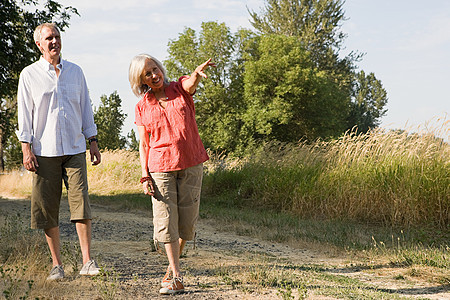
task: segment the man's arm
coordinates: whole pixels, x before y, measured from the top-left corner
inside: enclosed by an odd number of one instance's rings
[[[30,171],[35,172],[39,166],[36,157],[33,152],[31,147],[33,127],[33,112],[34,106],[31,93],[31,87],[27,83],[27,73],[23,71],[20,75],[19,80],[17,97],[18,115],[18,127],[17,136],[21,143],[23,155],[23,162],[24,168]]]
[[[95,137],[97,134],[97,128],[94,119],[93,113],[92,106],[87,85],[84,75],[81,69],[79,74],[80,78],[81,89],[80,98],[80,102],[82,122],[82,132],[86,139],[88,140]],[[97,146],[98,149],[98,145]]]
[[[98,146],[98,141],[96,137],[97,129],[94,120],[92,108],[90,100],[89,93],[84,75],[82,70],[80,74],[81,78],[81,97],[80,101],[81,105],[81,112],[83,133],[89,142],[90,160],[91,158],[92,165],[98,165],[101,161],[101,155]]]

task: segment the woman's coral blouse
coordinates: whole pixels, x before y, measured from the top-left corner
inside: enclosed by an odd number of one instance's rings
[[[166,108],[162,108],[152,93],[146,93],[143,98],[139,101],[135,107],[135,125],[145,127],[150,136],[149,142],[150,144],[148,163],[149,172],[166,172],[180,170],[197,165],[209,159],[199,135],[195,117],[195,109],[192,96],[182,88],[182,81],[187,79],[187,76],[183,76],[176,82],[171,82],[169,86],[165,89],[166,96],[168,100]]]

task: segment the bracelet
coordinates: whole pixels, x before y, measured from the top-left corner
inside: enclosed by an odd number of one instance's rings
[[[152,178],[149,176],[147,177],[143,177],[140,179],[140,183],[145,183],[143,182],[151,181]]]
[[[92,144],[90,143],[94,141],[98,143],[98,139],[95,137],[93,138],[88,139],[89,144]]]

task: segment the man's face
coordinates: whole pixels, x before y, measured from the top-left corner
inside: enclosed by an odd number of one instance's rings
[[[62,44],[61,43],[61,38],[59,32],[55,28],[47,27],[43,27],[41,31],[41,40],[36,43],[42,53],[44,58],[48,61],[58,59],[60,54]]]

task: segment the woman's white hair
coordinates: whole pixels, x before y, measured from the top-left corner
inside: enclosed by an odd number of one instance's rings
[[[161,62],[152,56],[144,53],[145,54],[140,54],[135,56],[131,61],[129,68],[129,80],[131,88],[134,94],[138,97],[140,97],[148,91],[149,89],[148,85],[142,83],[142,76],[144,69],[146,60],[148,59],[154,62],[163,74],[165,83],[168,83],[168,79],[166,73],[166,71],[163,66]]]

